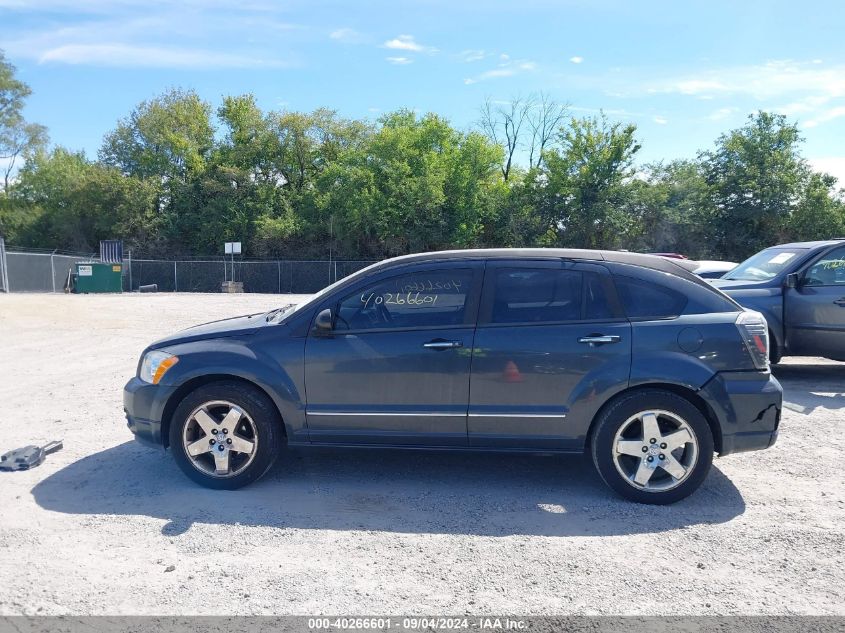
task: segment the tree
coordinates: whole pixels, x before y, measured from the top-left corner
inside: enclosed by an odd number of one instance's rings
[[[529,149],[528,168],[539,168],[543,160],[543,154],[553,140],[566,116],[568,110],[567,106],[554,100],[546,93],[540,93],[539,95],[531,99],[532,106],[528,114],[528,123],[531,130],[531,137]]]
[[[779,241],[784,234],[790,218],[800,203],[802,186],[811,172],[806,162],[800,155],[799,147],[802,140],[796,125],[787,123],[786,116],[763,112],[749,115],[748,124],[719,137],[713,150],[701,153],[699,158],[712,193],[712,202],[715,208],[710,237],[714,240],[722,256],[740,260],[754,252]]]
[[[25,245],[86,251],[94,251],[101,239],[123,238],[134,244],[156,243],[160,240],[161,228],[158,216],[154,212],[154,202],[158,193],[155,183],[125,176],[115,169],[102,164],[89,162],[81,152],[74,152],[58,147],[49,153],[42,151],[31,157],[21,171],[18,183],[10,190],[10,201],[26,212],[26,222],[18,227],[19,236]]]
[[[100,152],[100,159],[106,164],[116,167],[127,175],[143,178],[154,177],[164,181],[173,179],[185,182],[195,175],[202,173],[214,144],[214,129],[210,121],[211,107],[194,92],[173,89],[151,100],[143,102],[106,137]]]
[[[16,79],[14,66],[7,62],[2,51],[0,51],[0,161],[3,171],[3,192],[8,194],[11,177],[17,166],[18,158],[33,154],[47,144],[47,131],[43,126],[26,122],[22,114],[22,110],[26,100],[31,95],[31,90],[27,84]]]
[[[5,161],[3,168],[4,192],[8,195],[12,173],[16,170],[18,158],[26,158],[33,155],[47,145],[48,140],[47,129],[41,125],[21,121],[7,129],[0,139],[0,159]]]
[[[633,159],[640,146],[635,137],[636,128],[633,124],[611,123],[603,116],[571,120],[569,124],[561,128],[558,137],[560,148],[548,151],[545,157],[546,169],[535,177],[534,186],[541,190],[540,203],[551,223],[550,229],[556,237],[556,244],[584,248],[616,248],[625,243],[636,229],[635,220],[626,209],[625,202],[634,174]]]
[[[481,109],[481,115],[479,125],[483,133],[494,143],[503,147],[504,151],[503,163],[501,169],[503,179],[508,182],[516,153],[522,145],[525,125],[533,106],[532,98],[517,97],[506,103],[495,103],[488,97]]]

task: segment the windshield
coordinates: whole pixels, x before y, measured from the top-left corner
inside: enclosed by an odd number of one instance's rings
[[[346,282],[367,272],[371,268],[378,264],[372,264],[346,277],[344,277],[325,287],[307,299],[297,304],[291,304],[267,313],[267,321],[280,322],[289,317],[311,302],[324,296],[331,292],[342,283]]]
[[[790,248],[771,248],[759,252],[743,262],[722,278],[728,280],[757,281],[765,281],[773,278],[778,275],[799,256],[806,252],[806,249]]]

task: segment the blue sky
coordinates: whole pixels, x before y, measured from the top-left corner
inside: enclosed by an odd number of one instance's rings
[[[104,135],[139,102],[173,86],[192,88],[216,106],[223,95],[253,92],[262,108],[304,110],[326,105],[349,117],[372,117],[402,106],[441,113],[462,129],[473,126],[484,98],[503,100],[541,90],[570,105],[573,116],[591,115],[602,109],[612,118],[637,123],[642,162],[693,156],[697,150],[709,148],[720,133],[742,124],[746,115],[757,109],[776,110],[798,121],[806,141],[805,154],[817,166],[845,179],[845,9],[836,1],[759,1],[487,0],[483,2],[451,0],[328,2],[245,0],[236,3],[211,0],[0,0],[0,46],[33,90],[26,112],[28,118],[48,126],[52,142],[95,154]]]

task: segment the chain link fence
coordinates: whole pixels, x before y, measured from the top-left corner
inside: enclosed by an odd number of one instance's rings
[[[137,291],[139,286],[156,284],[160,292],[196,292],[219,293],[223,281],[228,280],[243,282],[244,291],[252,293],[287,293],[310,294],[375,262],[343,260],[338,261],[258,260],[234,261],[221,259],[175,260],[127,259],[123,262],[123,291]],[[22,248],[8,246],[5,253],[5,263],[0,257],[0,276],[7,271],[8,285],[0,288],[7,292],[61,292],[65,289],[69,275],[76,263],[100,261],[95,254],[73,253]]]

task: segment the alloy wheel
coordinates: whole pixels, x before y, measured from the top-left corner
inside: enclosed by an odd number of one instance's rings
[[[663,410],[650,410],[640,412],[630,417],[621,425],[614,438],[613,445],[613,460],[617,470],[629,484],[635,488],[649,492],[660,492],[674,489],[686,480],[694,469],[699,456],[698,439],[690,424],[677,414]]]
[[[240,407],[228,401],[217,400],[207,402],[196,408],[189,416],[183,428],[182,438],[184,451],[193,466],[204,474],[220,478],[233,477],[243,471],[251,464],[257,453],[258,441],[257,427],[251,417]]]

